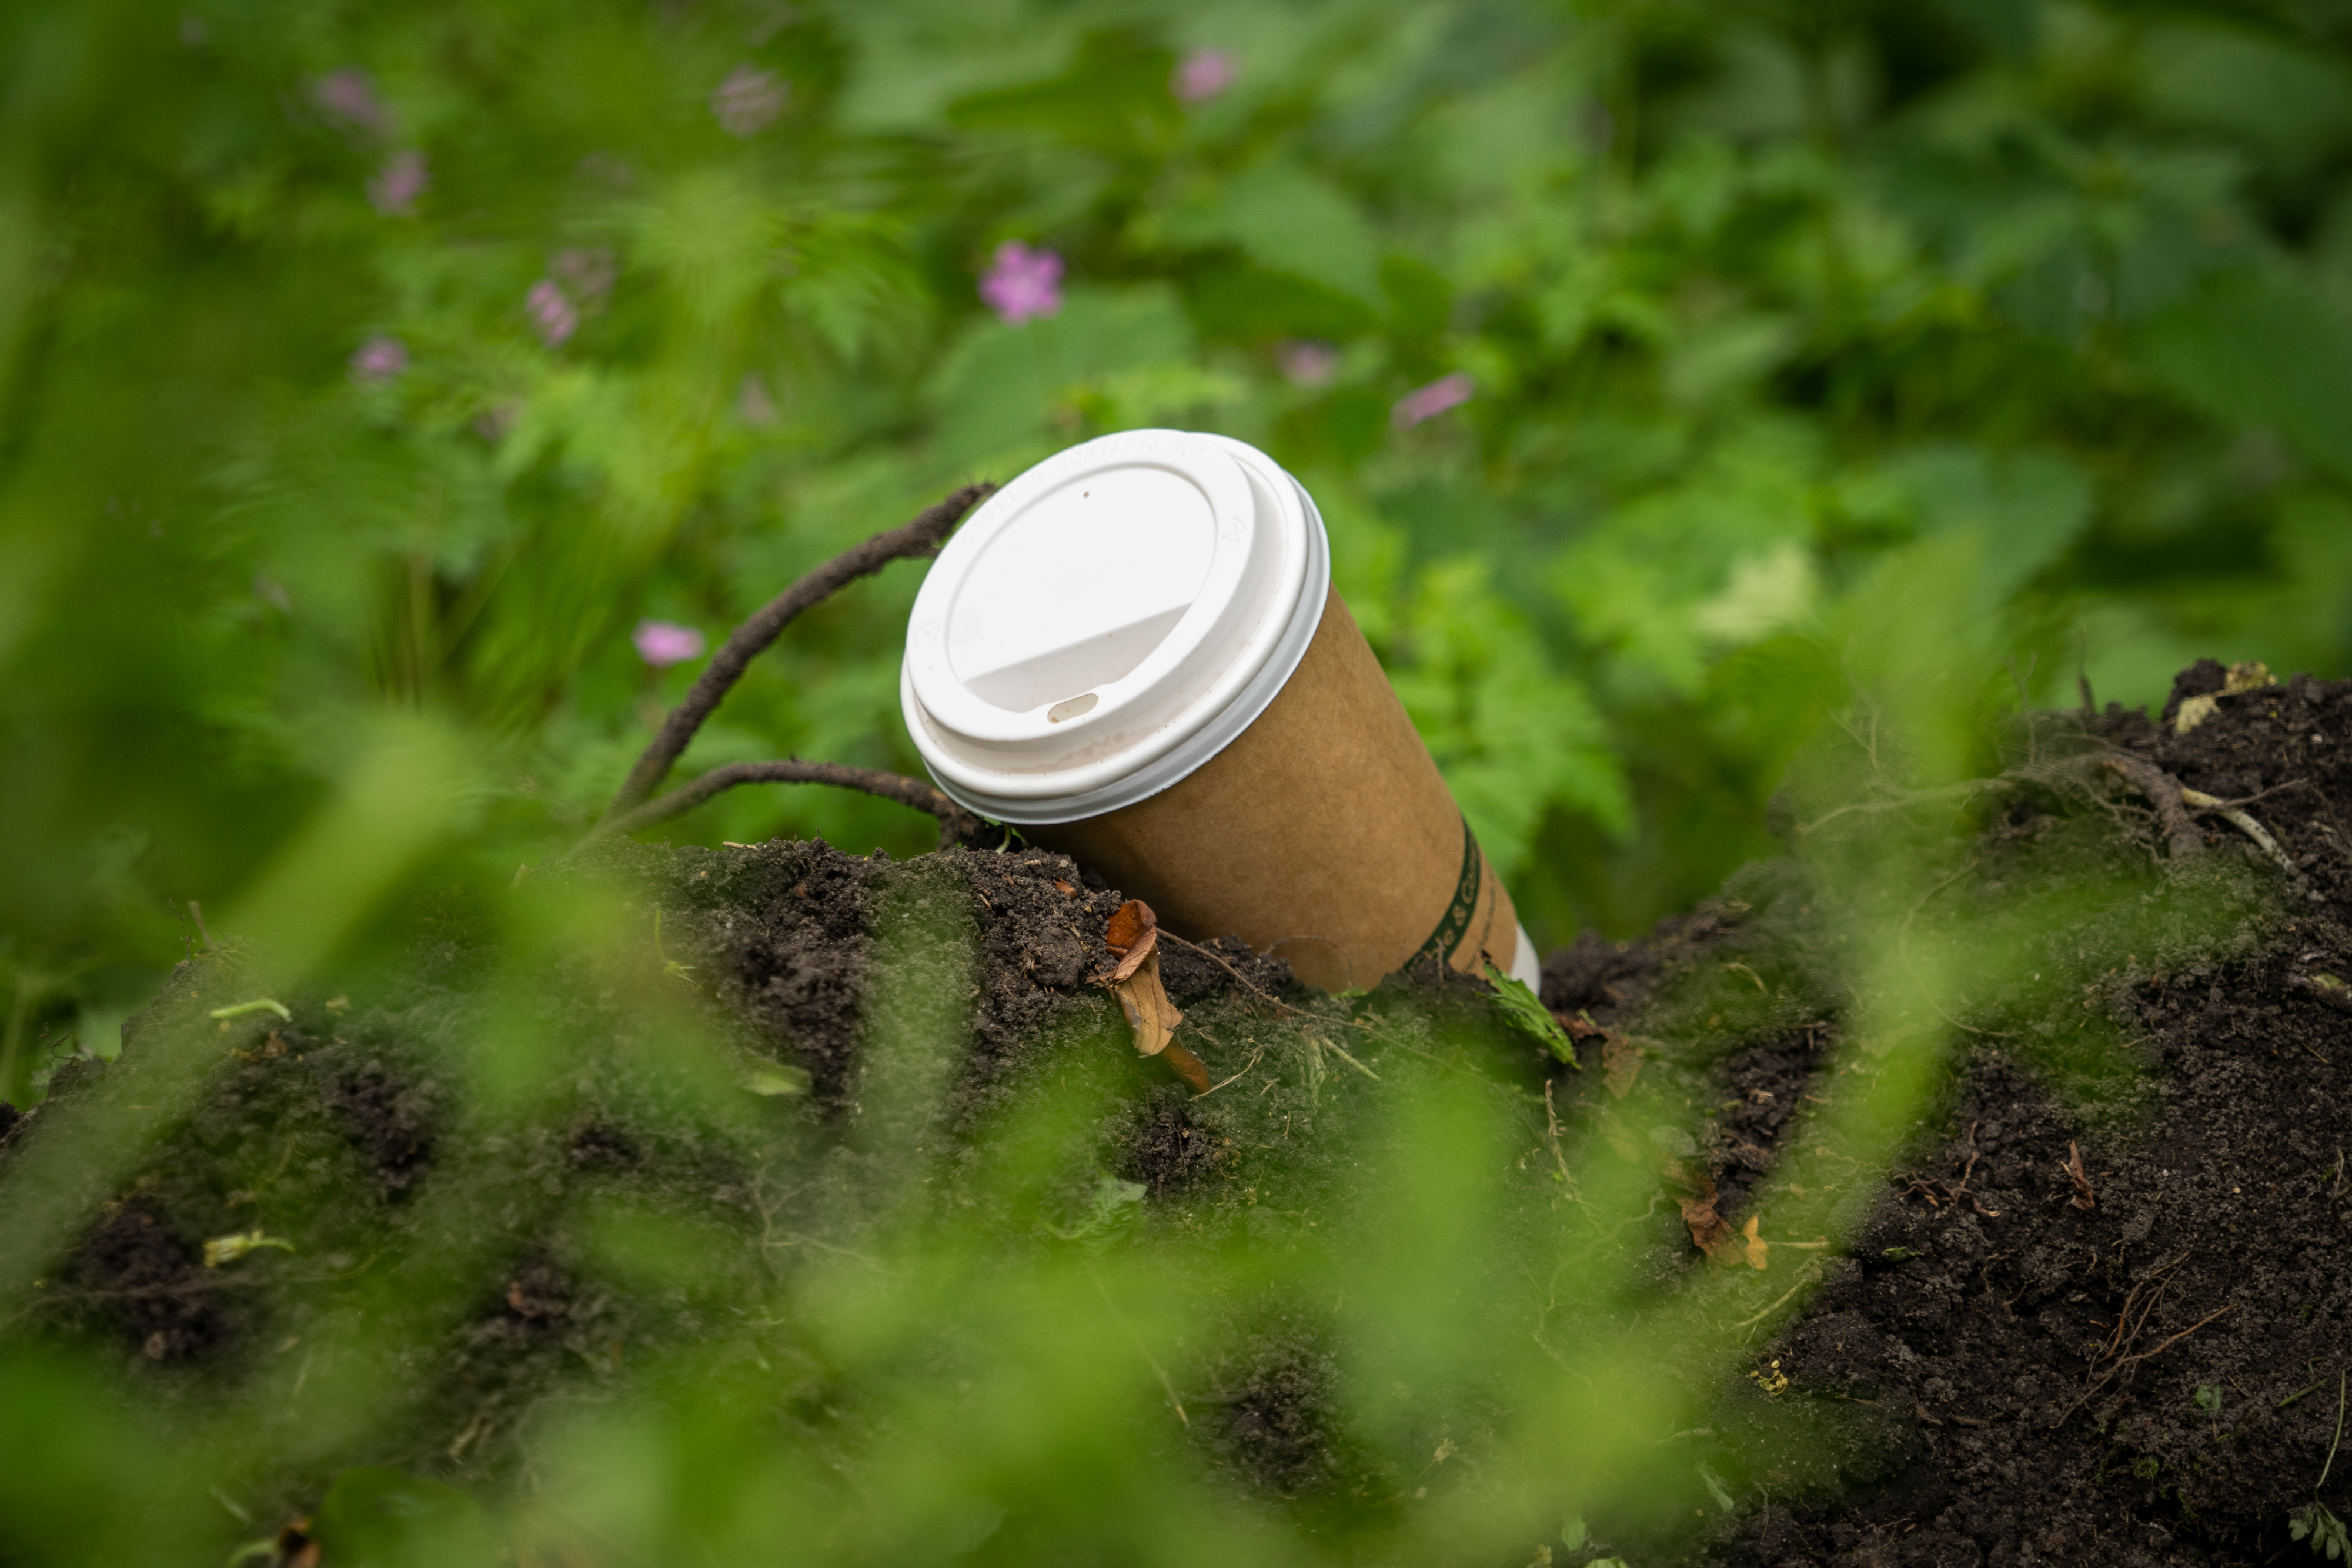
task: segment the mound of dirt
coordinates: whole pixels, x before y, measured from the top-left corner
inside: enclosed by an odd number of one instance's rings
[[[2276,901],[2186,964],[2133,954],[2086,977],[2082,1009],[2110,1018],[2126,1039],[2132,1071],[2088,1098],[2053,1059],[2044,1020],[1977,1020],[1942,1124],[1901,1165],[1802,1321],[1757,1358],[1790,1380],[1789,1398],[1868,1402],[1900,1423],[1909,1458],[1898,1474],[1823,1508],[1774,1505],[1768,1477],[1735,1539],[1694,1558],[1746,1564],[1955,1568],[2042,1563],[2252,1565],[2301,1557],[2289,1521],[2309,1505],[2338,1427],[2352,1285],[2343,1252],[2352,1198],[2342,1121],[2352,1070],[2352,685],[2296,680],[2221,695],[2186,733],[2173,726],[2184,700],[2224,692],[2224,671],[2208,663],[2183,674],[2159,723],[2117,710],[2058,724],[2158,768],[2196,796],[2238,802],[2276,850],[2214,810],[2197,819],[2192,854],[2260,876]],[[1659,991],[1659,976],[1723,945],[1704,922],[1675,921],[1646,943],[1622,949],[1587,938],[1547,968],[1547,999],[1612,1020]],[[1737,1096],[1723,1179],[1742,1183],[1820,1059],[1817,1040],[1794,1039],[1727,1059],[1723,1082]],[[2047,803],[2019,800],[1975,849],[1992,874],[2051,897],[2068,873]]]
[[[431,912],[405,970],[345,994],[283,998],[291,1019],[211,1018],[260,983],[234,951],[190,961],[127,1030],[121,1065],[73,1064],[33,1113],[0,1116],[0,1200],[47,1128],[121,1073],[189,1051],[224,1056],[192,1104],[110,1192],[8,1333],[109,1352],[163,1400],[218,1402],[367,1343],[404,1368],[396,1396],[343,1463],[400,1463],[469,1485],[513,1477],[551,1405],[619,1396],[676,1346],[716,1345],[780,1387],[779,1416],[827,1454],[855,1444],[816,1385],[793,1386],[772,1308],[824,1249],[848,1246],[919,1166],[1005,1260],[1147,1241],[1211,1268],[1247,1249],[1341,1249],[1381,1235],[1397,1100],[1465,1082],[1528,1153],[1498,1177],[1502,1248],[1460,1291],[1451,1333],[1525,1342],[1525,1289],[1570,1181],[1562,1148],[1595,1148],[1650,1182],[1649,1205],[1603,1225],[1642,1291],[1741,1258],[1741,1221],[1769,1208],[1813,1107],[1841,1104],[1888,1040],[1858,1040],[1855,921],[1898,928],[1905,953],[2011,977],[1901,1028],[1958,1040],[1946,1089],[1893,1169],[1866,1171],[1859,1228],[1840,1255],[1778,1239],[1772,1272],[1739,1276],[1759,1309],[1814,1292],[1685,1442],[1701,1525],[1622,1524],[1572,1551],[1712,1564],[2259,1563],[2289,1544],[2335,1431],[2352,1287],[2336,1260],[2352,1196],[2337,1121],[2352,1015],[2352,685],[2256,685],[2206,665],[2186,674],[2164,714],[2041,716],[2010,774],[1928,797],[1872,799],[1635,945],[1584,937],[1547,962],[1542,997],[1580,1040],[1573,1073],[1511,1028],[1483,985],[1433,970],[1397,978],[1372,998],[1326,998],[1238,942],[1162,945],[1162,977],[1216,1088],[1196,1097],[1160,1061],[1138,1059],[1099,975],[1120,894],[1059,855],[950,848],[903,863],[793,841],[710,851],[611,844],[529,875],[509,906]],[[1339,1409],[1345,1325],[1301,1300],[1239,1291],[1162,1375],[1195,1413],[1168,1442],[1171,1460],[1298,1507],[1394,1516],[1421,1483],[1353,1438]],[[981,1180],[992,1135],[1050,1092],[1095,1108],[1058,1158],[1043,1224]],[[1491,1388],[1399,1416],[1422,1452],[1471,1454],[1507,1419]],[[1933,871],[1916,903],[1871,911],[1840,860],[1893,834]],[[697,1262],[688,1282],[630,1272],[589,1215],[643,1214]],[[248,1489],[288,1517],[316,1502],[315,1455]],[[299,1427],[294,1399],[255,1418]]]

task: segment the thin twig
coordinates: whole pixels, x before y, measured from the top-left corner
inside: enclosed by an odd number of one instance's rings
[[[983,483],[962,486],[903,526],[877,535],[808,572],[742,623],[719,648],[683,701],[667,716],[656,737],[637,761],[597,825],[601,831],[646,800],[754,657],[770,646],[794,618],[851,582],[902,558],[934,556],[956,526],[995,486]]]
[[[1890,798],[1855,802],[1836,809],[1810,823],[1799,825],[1795,831],[1801,840],[1833,820],[1851,813],[1872,814],[1904,810],[1956,797],[1963,800],[1980,792],[2015,789],[2020,781],[2008,776],[1968,780],[1937,789],[1905,792]]]
[[[1230,962],[1209,947],[1177,936],[1164,927],[1155,927],[1160,937],[1176,943],[1208,958],[1221,967],[1240,985],[1283,1013],[1306,1013],[1305,1009],[1279,999],[1249,980]]]
[[[1154,1373],[1162,1388],[1169,1404],[1184,1427],[1189,1430],[1189,1417],[1167,1372],[1151,1354],[1140,1336],[1116,1306],[1098,1273],[1090,1265],[1087,1272],[1106,1307],[1128,1335],[1142,1358]]]
[[[961,808],[928,781],[882,770],[862,768],[836,763],[788,759],[727,764],[709,771],[682,788],[616,816],[609,815],[598,823],[574,850],[605,837],[630,832],[678,815],[736,785],[752,783],[818,783],[850,789],[896,801],[937,817],[948,833],[960,838],[979,828],[981,820]]]
[[[1544,1099],[1547,1116],[1547,1140],[1560,1179],[1573,1189],[1576,1184],[1566,1165],[1560,1145],[1560,1127],[1553,1098],[1553,1080],[1547,1075],[1544,1089]]]
[[[1906,791],[1840,807],[1796,829],[1801,840],[1842,816],[1852,814],[1878,814],[1956,800],[1963,803],[1979,793],[2011,790],[2027,783],[2051,789],[2077,774],[2088,763],[2116,773],[2153,804],[2173,860],[2190,859],[2201,853],[2205,843],[2183,800],[2179,785],[2167,772],[2144,758],[2113,748],[2042,764],[2036,762],[1990,778],[1966,780],[1936,789]]]
[[[1775,1301],[1754,1314],[1731,1325],[1733,1329],[1746,1328],[1760,1321],[1785,1304],[1809,1285],[1818,1282],[1815,1260],[1808,1260],[1806,1270],[1790,1289]]]
[[[2315,1499],[2319,1490],[2324,1486],[2340,1442],[2345,1422],[2346,1406],[2347,1374],[2339,1372],[2339,1406],[2338,1418],[2330,1450],[2318,1480],[2315,1485],[2314,1493]]]
[[[1196,1095],[1194,1099],[1203,1098],[1241,1079],[1253,1071],[1263,1054],[1263,1048],[1252,1054],[1248,1061],[1241,1071]],[[1205,1036],[1206,1030],[1199,1030]]]

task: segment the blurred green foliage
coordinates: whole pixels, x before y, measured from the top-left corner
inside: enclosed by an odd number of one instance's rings
[[[1765,808],[1789,758],[1887,637],[1888,572],[1927,578],[1954,610],[1946,653],[1982,702],[2073,698],[2078,669],[2105,698],[2147,702],[2197,654],[2345,674],[2352,623],[2352,11],[2331,0],[2152,5],[1991,0],[1508,0],[1153,6],[1112,0],[406,5],[90,0],[0,16],[0,908],[11,1075],[69,1036],[110,1051],[114,1024],[194,933],[187,900],[268,925],[272,874],[292,874],[368,756],[442,758],[375,782],[430,801],[352,876],[370,892],[508,875],[576,835],[698,666],[647,667],[629,634],[646,617],[719,635],[799,571],[944,493],[1103,430],[1158,423],[1227,431],[1274,451],[1318,497],[1347,593],[1540,940],[1637,929],[1771,846]],[[796,625],[700,737],[686,766],[787,753],[915,770],[895,704],[899,632],[920,568],[902,565]],[[862,797],[740,790],[675,826],[702,842],[783,832],[914,852],[929,823]],[[975,294],[993,246],[1016,238],[1067,258],[1061,311],[1012,326]],[[1398,399],[1459,372],[1469,401],[1407,428]],[[313,948],[398,923],[397,898],[299,936]],[[1234,68],[1222,91],[1180,97],[1174,75],[1204,48]]]

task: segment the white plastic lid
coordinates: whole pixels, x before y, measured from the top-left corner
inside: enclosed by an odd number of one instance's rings
[[[1295,670],[1319,622],[1330,578],[1324,525],[1302,486],[1263,452],[1221,435],[1146,429],[1106,436],[1066,450],[1019,476],[981,506],[942,549],[919,591],[910,621],[900,686],[905,720],[934,780],[961,806],[999,821],[1043,825],[1087,818],[1134,803],[1175,784],[1213,757],[1260,715]]]

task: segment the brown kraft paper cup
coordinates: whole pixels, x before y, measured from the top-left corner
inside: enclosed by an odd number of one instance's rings
[[[1194,941],[1231,935],[1286,958],[1303,981],[1330,990],[1366,988],[1404,966],[1434,956],[1460,973],[1480,974],[1488,960],[1509,973],[1519,945],[1515,910],[1413,725],[1335,588],[1301,662],[1264,712],[1216,755],[1173,786],[1136,803],[1081,821],[1023,828],[1025,837],[1094,867],[1120,889],[1150,904],[1163,926]]]

